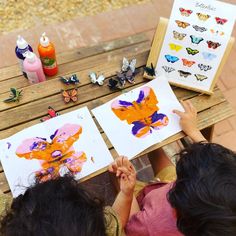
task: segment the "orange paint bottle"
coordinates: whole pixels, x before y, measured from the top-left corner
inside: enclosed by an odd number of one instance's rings
[[[40,42],[38,46],[38,50],[39,54],[42,64],[44,72],[46,75],[51,76],[56,75],[58,71],[58,69],[55,52],[55,48],[52,42],[49,41],[48,37],[46,37],[46,33],[43,33],[40,39]]]

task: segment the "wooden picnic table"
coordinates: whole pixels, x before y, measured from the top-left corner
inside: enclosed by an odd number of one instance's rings
[[[149,53],[151,43],[145,32],[136,35],[103,43],[92,47],[79,49],[62,53],[57,56],[59,67],[59,72],[56,76],[48,78],[46,82],[30,85],[27,80],[22,75],[18,65],[15,65],[0,69],[0,139],[6,138],[24,129],[40,122],[40,118],[47,115],[47,109],[49,105],[61,114],[69,112],[87,105],[90,110],[108,101],[121,94],[121,91],[111,91],[107,85],[109,78],[114,77],[121,67],[123,57],[127,57],[128,59],[137,58],[137,65],[140,69],[140,73],[135,78],[135,84],[126,83],[125,92],[142,85],[149,81],[143,78],[143,67],[146,63]],[[234,112],[220,90],[216,87],[212,96],[204,95],[184,89],[173,87],[175,93],[178,99],[191,101],[198,111],[198,126],[209,139],[212,134],[214,124],[233,115]],[[80,80],[78,87],[78,102],[65,104],[62,98],[61,89],[68,89],[68,86],[62,84],[57,77],[62,76],[68,76],[74,73],[76,73]],[[23,95],[20,101],[15,103],[7,104],[2,101],[9,96],[9,90],[11,86],[23,90]],[[184,137],[184,133],[181,132],[149,148],[140,154],[140,156]],[[104,74],[106,78],[104,86],[100,86],[92,84],[88,76],[91,71]],[[2,168],[0,165],[0,193],[11,195],[9,187]],[[95,120],[102,136],[113,157],[116,158],[117,154],[112,145],[101,128]],[[106,171],[105,168],[83,179],[86,180]]]

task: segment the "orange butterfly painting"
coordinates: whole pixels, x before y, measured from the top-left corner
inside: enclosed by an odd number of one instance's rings
[[[152,88],[148,87],[143,87],[139,93],[138,99],[134,101],[130,101],[116,100],[111,103],[111,108],[115,115],[122,121],[126,120],[129,125],[133,125],[131,133],[136,137],[141,138],[145,137],[153,132],[153,130],[159,130],[168,125],[169,121],[168,117],[164,114],[158,112],[159,108],[157,105],[158,101],[154,92]]]
[[[69,103],[71,101],[76,102],[78,100],[77,93],[78,95],[77,89],[74,89],[70,90],[63,90],[62,93],[63,98],[65,103]]]
[[[182,58],[183,65],[189,67],[190,67],[196,63],[195,61],[190,61],[184,58]]]

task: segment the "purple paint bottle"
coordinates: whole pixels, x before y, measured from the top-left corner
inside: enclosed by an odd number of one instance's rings
[[[25,40],[22,36],[18,35],[17,42],[16,40],[17,47],[16,45],[15,51],[17,58],[18,58],[21,70],[22,71],[24,76],[27,78],[27,75],[24,69],[23,64],[23,60],[24,62],[26,52],[29,51],[33,52],[32,48]]]

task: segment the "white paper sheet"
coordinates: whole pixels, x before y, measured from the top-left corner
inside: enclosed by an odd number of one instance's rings
[[[74,156],[68,153],[68,150],[61,151],[63,156],[68,155],[63,160],[75,160],[77,156],[80,162],[76,162],[79,167],[82,163],[82,170],[79,172],[74,172],[75,178],[79,179],[88,175],[110,164],[113,160],[113,159],[94,122],[86,106],[85,107],[77,110],[54,118],[26,129],[6,139],[0,141],[0,146],[1,162],[10,187],[14,197],[25,191],[25,187],[27,187],[33,183],[35,176],[35,172],[43,169],[42,166],[42,161],[33,158],[32,160],[17,156],[16,153],[21,153],[28,149],[26,142],[22,147],[22,142],[25,140],[37,137],[46,138],[48,143],[54,143],[50,137],[59,128],[56,138],[61,129],[62,133],[61,140],[65,138],[67,141],[72,135],[73,129],[80,127],[82,127],[82,131],[79,135],[79,137],[72,140],[72,144],[71,148],[79,154]],[[59,171],[60,175],[69,172],[68,168],[62,163]],[[62,150],[63,148],[54,147],[55,150]],[[50,160],[55,160],[50,153],[50,155]],[[72,127],[72,132],[67,128],[64,127]],[[28,141],[28,147],[30,143],[32,148],[32,142]],[[87,160],[83,160],[85,155]],[[54,153],[58,155],[58,151]],[[41,156],[46,153],[44,151]],[[70,165],[72,167],[72,161]]]
[[[147,148],[181,131],[179,124],[179,117],[173,113],[173,109],[177,109],[182,110],[182,106],[181,106],[168,83],[165,78],[160,77],[138,88],[119,96],[103,105],[92,110],[93,113],[119,155],[124,155],[131,158],[143,151]],[[165,114],[168,118],[168,124],[157,130],[154,129],[156,123],[149,120],[151,116],[147,116],[149,107],[158,112],[154,114]],[[129,108],[121,108],[121,113],[125,116],[123,121],[113,112],[112,107],[117,107],[119,101],[130,102],[134,104],[127,107]],[[135,121],[133,122],[141,121],[143,128],[137,129],[139,132],[135,135],[132,131],[133,127],[135,127],[135,123],[128,124],[127,120]],[[150,94],[150,88],[154,93],[154,97],[157,97],[158,102],[149,102],[154,98]],[[141,99],[138,101],[141,91],[146,91],[145,98]],[[135,118],[133,120],[130,114],[135,114]],[[136,137],[143,133],[142,137]],[[155,109],[156,105],[159,109]],[[134,112],[140,109],[137,113]],[[164,123],[167,120],[163,120]],[[123,114],[123,109],[125,110]],[[128,111],[131,110],[131,113]]]
[[[179,0],[175,0],[173,7],[166,34],[157,64],[156,69],[158,75],[165,75],[168,79],[171,82],[204,91],[209,91],[213,80],[220,64],[231,35],[235,20],[236,7],[233,5],[224,3],[219,1]],[[186,48],[188,48],[199,51],[198,53],[194,55],[188,53]],[[182,22],[189,24],[186,28],[182,28],[185,26]],[[201,32],[205,27],[206,31]],[[165,56],[169,57],[169,63],[166,57]],[[194,51],[188,50],[191,52],[194,54]],[[183,27],[178,27],[182,25]],[[184,73],[186,77],[183,76]]]

